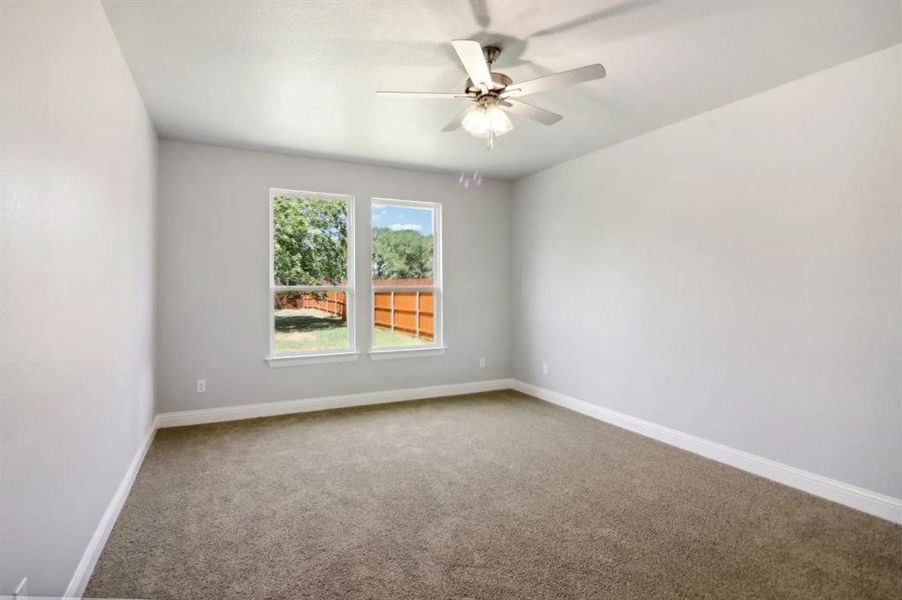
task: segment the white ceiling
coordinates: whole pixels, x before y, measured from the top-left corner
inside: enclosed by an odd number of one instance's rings
[[[446,171],[477,171],[510,180],[902,41],[902,4],[897,0],[744,0],[533,1],[527,0],[197,1],[105,0],[106,12],[159,134],[164,137]],[[516,130],[499,140],[492,152],[462,131],[441,134],[440,129],[463,108],[465,100],[425,100],[376,98],[376,89],[459,92],[467,79],[449,44],[452,39],[473,39],[502,46],[503,53],[495,68],[519,81],[600,61],[609,70],[607,79],[531,96],[528,101],[566,116],[562,122],[550,127],[514,118]]]

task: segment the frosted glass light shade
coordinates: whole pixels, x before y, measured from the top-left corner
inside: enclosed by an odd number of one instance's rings
[[[485,107],[476,105],[467,113],[462,122],[462,126],[467,132],[476,137],[482,138],[495,137],[501,136],[511,131],[513,126],[508,116],[502,109],[495,105]]]

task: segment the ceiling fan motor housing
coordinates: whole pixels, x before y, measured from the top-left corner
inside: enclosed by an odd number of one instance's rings
[[[511,78],[505,74],[492,71],[491,76],[495,85],[493,89],[489,90],[487,94],[483,94],[482,89],[478,86],[474,85],[471,79],[468,78],[466,82],[465,93],[468,94],[476,94],[477,96],[486,95],[492,95],[496,96],[507,86],[512,84],[513,82]]]

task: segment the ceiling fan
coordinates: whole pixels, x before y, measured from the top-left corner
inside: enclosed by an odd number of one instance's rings
[[[476,40],[455,40],[452,44],[469,77],[462,93],[386,91],[377,91],[378,96],[411,97],[433,99],[466,99],[473,102],[441,131],[447,132],[454,131],[461,127],[474,136],[486,139],[489,151],[493,146],[495,138],[510,132],[514,128],[506,112],[547,125],[552,125],[562,120],[563,116],[523,102],[519,97],[568,85],[603,78],[607,74],[602,64],[594,64],[514,84],[510,76],[497,72],[492,72],[491,67],[501,53],[501,49],[494,46],[482,47]]]

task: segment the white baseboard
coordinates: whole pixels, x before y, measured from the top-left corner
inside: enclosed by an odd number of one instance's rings
[[[100,520],[65,591],[64,598],[81,598],[86,588],[94,568],[100,556],[139,471],[145,456],[153,440],[157,427],[157,420],[155,419],[140,446],[137,450],[125,474],[107,508]]]
[[[512,389],[514,382],[510,379],[492,380],[371,392],[256,404],[162,413],[158,415],[157,421],[160,428],[201,424],[304,412],[405,401],[437,397],[458,395],[505,389]]]
[[[902,500],[809,472],[673,429],[634,417],[556,392],[514,379],[512,388],[521,392],[645,436],[743,470],[878,517],[897,523],[902,524]]]

